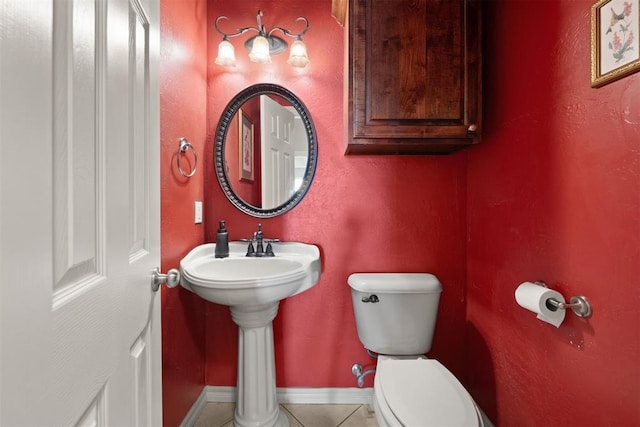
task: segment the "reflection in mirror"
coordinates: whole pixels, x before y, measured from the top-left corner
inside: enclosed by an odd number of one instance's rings
[[[295,95],[281,86],[270,84],[258,84],[245,89],[232,100],[224,111],[216,133],[215,160],[218,179],[225,194],[234,205],[244,212],[257,217],[269,217],[278,215],[292,209],[304,196],[308,190],[315,171],[317,155],[317,147],[315,130],[307,109]]]
[[[261,209],[273,209],[289,200],[301,186],[308,159],[308,139],[300,116],[287,100],[278,95],[263,94],[252,98],[243,104],[233,117],[225,142],[225,159],[230,186],[235,194],[251,205]]]

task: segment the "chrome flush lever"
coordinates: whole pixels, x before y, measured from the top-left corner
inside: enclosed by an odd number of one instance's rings
[[[363,303],[375,303],[379,302],[379,298],[375,294],[371,294],[373,295],[362,297],[362,299],[361,299]]]

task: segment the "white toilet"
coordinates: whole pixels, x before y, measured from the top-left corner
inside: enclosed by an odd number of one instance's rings
[[[374,383],[374,409],[379,426],[435,427],[448,426],[483,426],[482,417],[472,398],[453,374],[437,361],[426,358],[424,354],[430,350],[442,286],[434,275],[423,273],[357,273],[349,276],[348,281],[351,291],[359,339],[368,350],[379,354]]]

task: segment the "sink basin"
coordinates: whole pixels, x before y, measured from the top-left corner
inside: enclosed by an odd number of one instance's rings
[[[230,255],[226,258],[214,258],[215,244],[204,244],[193,249],[180,263],[181,285],[208,301],[229,306],[251,305],[272,303],[304,291],[312,287],[318,282],[320,275],[320,265],[319,251],[316,246],[297,242],[272,242],[275,257],[246,257],[247,242],[229,242]]]
[[[272,243],[275,257],[246,257],[248,242],[229,242],[230,257],[218,259],[214,257],[215,244],[204,244],[193,249],[180,263],[180,284],[207,301],[229,306],[232,318],[239,329],[237,399],[234,415],[234,427],[285,427],[289,426],[287,416],[280,411],[276,396],[276,380],[272,322],[277,313],[280,300],[310,289],[319,281],[321,270],[319,251],[316,246],[297,242],[282,242]]]

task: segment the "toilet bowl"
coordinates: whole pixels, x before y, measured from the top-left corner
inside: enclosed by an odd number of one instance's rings
[[[430,348],[434,330],[440,293],[443,287],[434,275],[426,273],[355,273],[348,277],[359,339],[368,351],[379,354],[375,375],[373,405],[379,426],[433,427],[452,426],[461,427],[484,426],[481,414],[470,395],[452,373],[438,361],[423,356]]]
[[[374,383],[374,393],[373,404],[377,420],[380,427],[390,426],[425,427],[429,426],[476,427],[483,426],[482,418],[477,407],[468,393],[455,377],[439,361],[423,358],[410,360],[404,359],[396,359],[386,356],[379,356]]]

